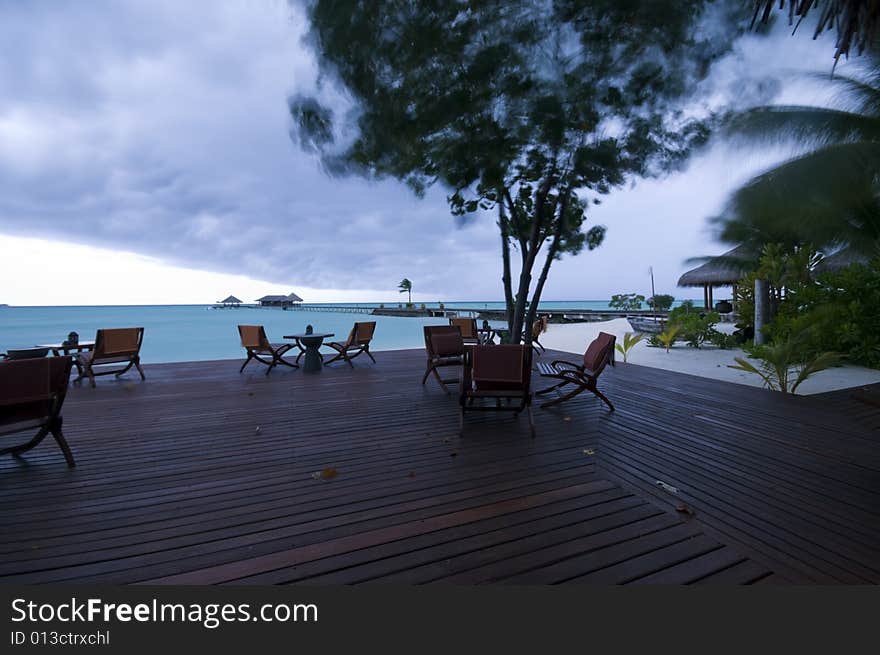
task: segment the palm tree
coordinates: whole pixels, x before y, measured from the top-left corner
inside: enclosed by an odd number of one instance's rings
[[[803,106],[762,106],[728,116],[726,134],[754,143],[771,141],[795,143],[807,147],[806,153],[783,162],[755,177],[732,194],[722,215],[713,220],[719,228],[721,239],[730,243],[745,244],[757,252],[767,243],[778,243],[793,247],[808,243],[825,252],[846,248],[869,258],[880,253],[880,47],[875,46],[866,55],[868,66],[857,76],[822,76],[841,90],[842,108]]]
[[[412,283],[409,279],[405,278],[398,284],[399,292],[402,293],[408,293],[408,306],[412,305],[411,295],[412,289]]]

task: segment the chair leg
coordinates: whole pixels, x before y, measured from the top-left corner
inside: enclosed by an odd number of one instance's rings
[[[244,369],[251,360],[252,356],[250,352],[248,352],[247,357],[247,358],[243,364],[240,369],[240,373],[242,373]]]
[[[541,404],[541,408],[546,408],[564,402],[573,398],[588,388],[585,386],[579,386],[570,392],[564,395],[547,402]]]
[[[614,407],[610,400],[601,392],[597,389],[591,389],[591,391],[605,403],[609,408],[611,412],[615,411]]]
[[[142,368],[140,364],[139,357],[137,357],[134,362],[134,364],[143,382],[145,379],[145,375]]]
[[[14,446],[0,450],[0,454],[10,454],[17,455],[32,449],[41,443],[42,441],[49,432],[49,428],[47,425],[40,428],[35,437],[28,442],[17,446]]]
[[[430,360],[428,360],[427,367],[424,375],[421,382],[424,387],[425,384],[427,379],[431,373],[434,367],[433,368],[432,364]]]
[[[572,382],[566,380],[546,388],[535,392],[536,395],[542,395],[558,389],[563,386]]]
[[[86,366],[86,374],[90,381],[90,385],[92,388],[96,388],[95,376],[93,371],[91,365]]]
[[[51,427],[51,432],[56,441],[61,449],[69,468],[74,468],[76,464],[71,451],[62,431],[62,418],[58,417],[57,422]]]
[[[375,365],[376,361],[375,359],[369,350],[367,346],[366,348],[365,346],[364,351],[370,358],[373,362]]]

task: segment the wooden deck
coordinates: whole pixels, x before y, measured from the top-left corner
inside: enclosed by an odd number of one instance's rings
[[[849,392],[790,399],[758,389],[629,365],[606,369],[601,382],[618,409],[613,415],[588,394],[550,410],[536,410],[537,439],[530,439],[525,416],[469,414],[464,437],[457,436],[457,398],[445,396],[434,382],[419,386],[425,359],[421,351],[377,352],[377,365],[358,359],[356,369],[336,365],[317,375],[277,369],[267,378],[257,366],[239,376],[236,361],[146,366],[147,381],[100,379],[97,388],[72,388],[65,409],[65,429],[79,466],[68,471],[59,450],[49,440],[21,458],[0,458],[0,582],[207,583],[358,583],[362,582],[553,583],[875,583],[880,582],[880,407],[858,401]],[[315,472],[335,468],[333,479],[316,479]]]

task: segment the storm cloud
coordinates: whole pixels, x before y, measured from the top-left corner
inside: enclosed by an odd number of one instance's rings
[[[315,89],[316,65],[300,41],[307,27],[298,8],[280,0],[209,2],[150,1],[138,2],[3,2],[0,12],[0,235],[28,236],[136,252],[178,266],[245,275],[293,288],[392,289],[403,276],[414,278],[418,290],[440,298],[491,299],[500,296],[499,239],[492,215],[460,225],[450,215],[443,189],[433,189],[421,200],[399,183],[330,178],[322,172],[315,157],[297,149],[289,137],[288,96]],[[557,264],[544,295],[548,299],[608,297],[613,292],[644,289],[648,264],[661,274],[660,288],[670,292],[688,257],[722,251],[705,228],[705,218],[718,210],[730,189],[773,159],[768,155],[742,156],[719,146],[698,157],[681,174],[618,191],[592,212],[590,222],[608,225],[608,238],[603,248]],[[801,36],[780,49],[776,41],[789,38],[783,25],[768,40],[749,35],[715,69],[703,90],[706,103],[819,100],[822,86],[782,83],[791,68],[831,71],[832,47]]]

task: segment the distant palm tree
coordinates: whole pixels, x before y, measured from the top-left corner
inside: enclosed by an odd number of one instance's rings
[[[806,153],[788,160],[755,177],[732,194],[723,214],[715,219],[723,241],[751,246],[758,252],[765,243],[810,244],[826,252],[844,247],[869,257],[880,254],[880,48],[875,46],[866,55],[868,66],[855,77],[836,75],[832,78],[823,77],[842,91],[843,108],[803,106],[767,106],[755,108],[729,116],[726,128],[728,134],[751,142],[786,141],[806,145],[809,149]]]
[[[412,283],[409,279],[405,278],[398,284],[399,292],[402,293],[408,293],[408,305],[412,304],[411,296],[412,288]]]

